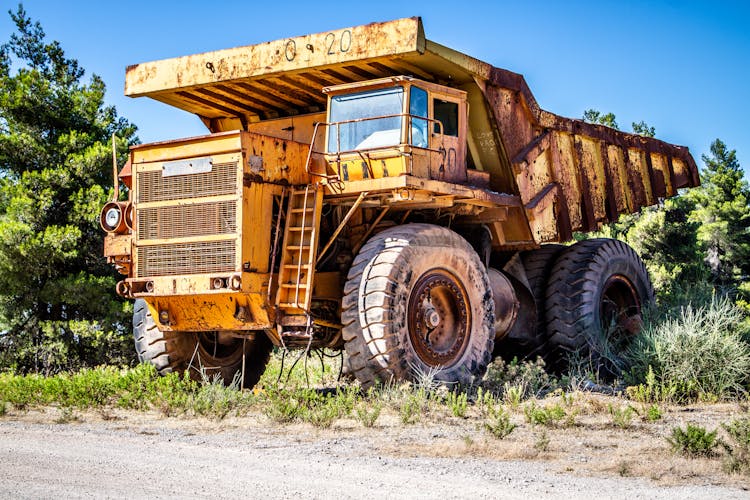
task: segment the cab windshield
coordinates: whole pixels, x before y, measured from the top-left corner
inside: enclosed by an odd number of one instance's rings
[[[404,98],[404,88],[399,86],[390,88],[373,90],[351,94],[331,97],[330,112],[330,122],[327,152],[332,153],[396,146],[401,143],[401,128]]]

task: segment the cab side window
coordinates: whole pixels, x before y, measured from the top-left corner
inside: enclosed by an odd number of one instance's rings
[[[428,97],[426,91],[416,86],[411,86],[409,110],[411,124],[410,133],[411,144],[416,147],[428,148],[428,123],[426,119],[420,119],[416,117],[428,118]]]
[[[433,105],[434,119],[442,123],[444,135],[458,137],[458,103],[437,99],[433,99]],[[440,127],[436,122],[435,125],[434,133],[440,133]]]

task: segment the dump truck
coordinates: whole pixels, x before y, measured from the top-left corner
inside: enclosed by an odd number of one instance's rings
[[[617,240],[595,238],[568,245],[574,232],[590,232],[699,183],[697,167],[687,148],[556,115],[540,108],[522,75],[501,69],[427,39],[420,18],[409,18],[135,65],[126,70],[125,95],[148,97],[197,115],[211,133],[203,136],[132,146],[125,166],[115,166],[115,197],[103,207],[104,255],[124,276],[116,292],[134,301],[134,336],[139,358],[164,372],[185,371],[239,379],[246,389],[259,381],[273,348],[344,350],[348,369],[365,387],[391,380],[411,380],[425,372],[448,384],[468,384],[482,376],[494,356],[544,356],[553,366],[572,353],[596,355],[595,344],[603,337],[615,345],[638,334],[643,308],[653,300],[653,289],[642,261],[630,247]]]

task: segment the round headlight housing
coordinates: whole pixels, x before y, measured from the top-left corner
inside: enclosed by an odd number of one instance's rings
[[[100,217],[100,224],[103,229],[108,232],[122,233],[127,231],[127,226],[124,219],[124,213],[125,203],[109,202],[103,208]]]

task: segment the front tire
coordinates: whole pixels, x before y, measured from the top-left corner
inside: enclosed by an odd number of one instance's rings
[[[345,346],[352,371],[364,387],[372,386],[377,381],[416,380],[423,374],[432,373],[437,382],[469,384],[483,375],[490,360],[494,342],[494,306],[487,272],[472,247],[460,236],[446,228],[425,224],[409,224],[386,230],[374,236],[364,245],[352,264],[344,292],[342,319]]]
[[[250,388],[257,384],[269,360],[272,345],[266,334],[260,333],[254,338],[243,339],[237,338],[220,341],[218,334],[211,332],[206,333],[161,331],[156,324],[145,301],[138,298],[135,302],[133,322],[135,346],[140,362],[152,364],[162,376],[175,371],[181,373],[188,371],[193,380],[202,381],[204,374],[210,378],[220,376],[225,385],[231,385],[237,373],[242,373],[243,353],[245,362],[244,379],[240,379],[241,387]]]

